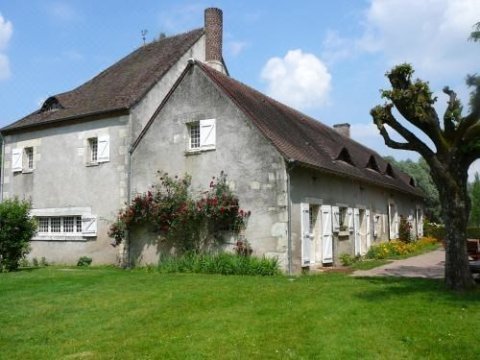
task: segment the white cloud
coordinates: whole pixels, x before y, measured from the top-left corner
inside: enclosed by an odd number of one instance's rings
[[[13,32],[13,26],[11,22],[4,19],[0,13],[0,80],[7,79],[10,75],[10,71],[9,60],[7,56],[3,53],[7,46],[9,42]]]
[[[274,98],[293,107],[302,109],[319,107],[328,103],[328,98],[331,87],[331,75],[323,62],[313,54],[304,53],[301,49],[288,51],[284,58],[275,57],[268,60],[262,70],[261,75],[262,79],[267,82],[267,93]]]
[[[369,52],[383,52],[391,65],[403,62],[412,62],[416,68],[428,75],[434,75],[460,71],[463,74],[474,69],[478,63],[478,45],[467,41],[473,25],[480,20],[480,8],[478,0],[372,0],[365,16],[365,31],[356,44],[358,49]]]
[[[229,41],[226,43],[226,47],[229,54],[230,54],[234,57],[238,56],[241,52],[243,52],[248,45],[248,43],[243,41]]]

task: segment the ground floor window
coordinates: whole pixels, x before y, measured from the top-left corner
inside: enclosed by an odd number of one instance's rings
[[[82,216],[47,217],[41,216],[36,218],[38,222],[38,233],[42,235],[51,234],[62,234],[60,233],[77,234],[82,233]]]

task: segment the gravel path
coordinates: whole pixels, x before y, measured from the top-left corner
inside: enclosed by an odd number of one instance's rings
[[[370,270],[358,270],[352,273],[352,276],[364,277],[375,276],[391,276],[406,277],[429,278],[444,278],[444,269],[445,253],[444,249],[439,249],[434,251],[405,259],[399,260],[393,260],[393,262]]]

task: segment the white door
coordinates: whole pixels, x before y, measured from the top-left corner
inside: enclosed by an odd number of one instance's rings
[[[301,237],[302,245],[301,249],[302,251],[301,258],[302,266],[306,266],[311,264],[312,249],[313,235],[310,231],[311,228],[310,223],[310,208],[308,203],[300,203],[301,211]]]
[[[371,223],[370,210],[365,210],[366,231],[366,253],[371,246],[372,240]]]
[[[321,205],[322,233],[322,263],[333,263],[333,243],[332,220],[332,207],[329,205]]]
[[[361,232],[360,211],[358,208],[354,208],[356,209],[353,209],[353,217],[354,237],[354,254],[356,255],[360,255],[361,253]]]

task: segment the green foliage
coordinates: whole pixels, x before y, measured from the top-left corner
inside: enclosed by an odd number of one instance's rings
[[[471,209],[469,222],[471,226],[480,227],[480,176],[477,171],[475,175],[473,183],[470,189]]]
[[[467,230],[467,238],[472,239],[480,239],[480,227],[468,227]]]
[[[211,274],[234,275],[258,275],[265,276],[276,275],[280,273],[277,259],[264,257],[260,258],[249,256],[241,256],[234,254],[221,252],[216,254],[210,253],[202,254],[189,252],[177,257],[169,256],[161,257],[158,268],[159,272],[170,273],[200,273]]]
[[[438,191],[431,177],[429,167],[425,160],[421,158],[416,162],[409,159],[396,161],[393,157],[389,156],[384,158],[386,160],[413,178],[417,187],[425,194],[425,215],[430,221],[437,222],[441,222],[441,209]]]
[[[35,233],[37,224],[35,220],[29,217],[30,203],[15,199],[11,200],[6,200],[0,203],[0,271],[11,271],[19,268],[19,261],[29,252],[29,241]]]
[[[191,178],[188,174],[181,178],[176,176],[172,178],[166,173],[160,173],[160,183],[147,193],[137,195],[130,206],[120,210],[115,223],[111,225],[109,234],[114,240],[115,245],[120,244],[125,237],[127,230],[136,225],[147,225],[162,236],[164,240],[179,252],[199,251],[207,249],[212,245],[222,244],[224,240],[222,235],[226,230],[238,234],[246,225],[250,212],[239,208],[239,202],[237,197],[230,189],[227,184],[226,175],[222,172],[218,178],[213,177],[208,191],[203,192],[199,198],[194,197],[190,190]]]
[[[400,217],[399,230],[399,240],[405,243],[409,243],[413,241],[412,230],[412,226],[411,224],[405,217],[401,215]]]
[[[349,266],[355,263],[356,262],[356,258],[351,255],[347,253],[342,253],[339,257],[342,265],[345,266]]]
[[[477,22],[474,26],[474,31],[471,32],[469,39],[470,40],[477,42],[480,42],[480,22]]]
[[[91,257],[83,256],[81,257],[80,257],[77,263],[77,266],[83,267],[90,266],[92,262],[92,258]]]
[[[444,240],[446,236],[446,234],[445,225],[432,222],[431,222],[427,219],[425,219],[424,224],[424,235],[427,237],[432,237],[440,241]]]
[[[417,241],[408,243],[397,240],[395,240],[378,244],[372,245],[366,255],[366,258],[371,259],[380,259],[399,258],[406,257],[414,255],[430,250],[432,250],[438,247],[438,240],[434,238],[429,237],[425,237]]]

